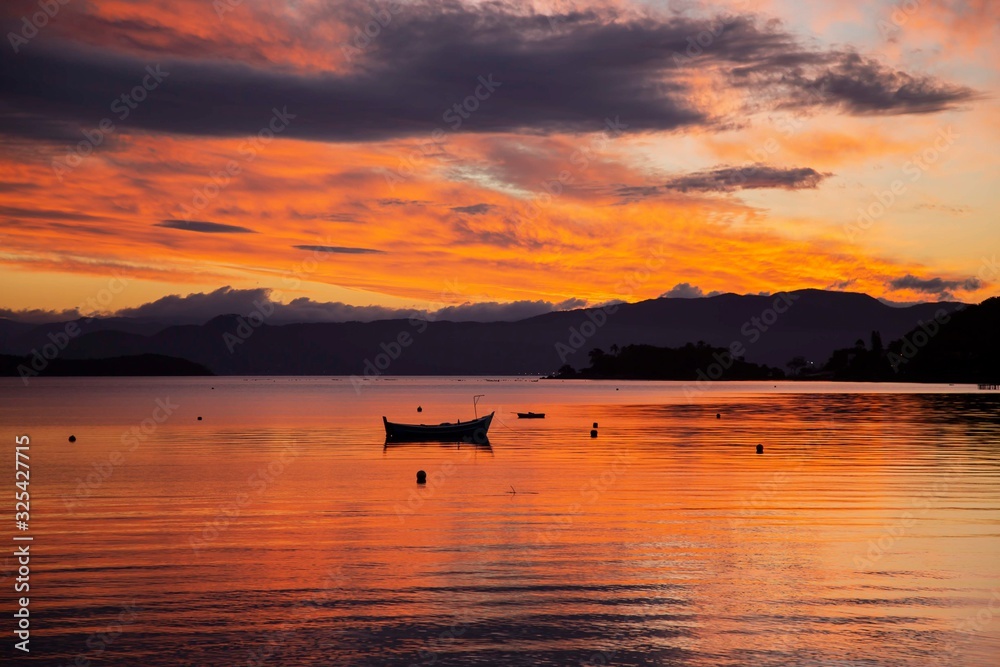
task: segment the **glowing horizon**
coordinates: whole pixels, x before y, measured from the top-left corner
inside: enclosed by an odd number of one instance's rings
[[[653,298],[683,284],[699,292],[759,293],[811,288],[861,292],[893,301],[982,300],[998,293],[998,117],[1000,9],[986,0],[921,4],[909,12],[889,2],[833,3],[807,8],[782,0],[729,2],[717,7],[616,3],[456,5],[445,11],[430,3],[305,2],[279,9],[259,2],[98,2],[63,5],[27,38],[40,5],[19,0],[0,8],[5,43],[0,55],[4,153],[0,160],[3,310],[68,310],[93,296],[118,275],[129,279],[108,309],[132,308],[174,294],[210,293],[222,287],[278,290],[281,298],[392,308],[428,308],[470,303],[533,301],[582,304]]]

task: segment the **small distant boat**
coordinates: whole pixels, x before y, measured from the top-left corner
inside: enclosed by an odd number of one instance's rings
[[[541,419],[545,418],[545,413],[523,412],[516,412],[518,418],[523,419]]]
[[[480,444],[488,444],[488,432],[494,413],[492,412],[484,417],[464,422],[460,421],[453,423],[447,422],[436,425],[414,424],[405,424],[390,422],[383,416],[387,443],[400,442],[464,442]]]
[[[462,442],[480,444],[489,444],[488,431],[495,413],[491,413],[485,416],[464,422],[460,420],[454,423],[447,422],[435,425],[415,424],[406,424],[390,422],[383,415],[383,421],[386,433],[386,443],[409,442]],[[475,395],[474,400],[474,407],[476,406],[481,395]]]

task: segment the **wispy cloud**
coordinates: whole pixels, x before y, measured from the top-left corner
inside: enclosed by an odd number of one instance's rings
[[[478,203],[478,204],[463,206],[452,207],[451,210],[458,213],[473,215],[479,215],[484,214],[495,208],[493,205],[482,203]]]
[[[172,219],[167,219],[155,224],[154,226],[203,233],[256,233],[254,230],[241,226],[205,221],[192,221]]]
[[[663,187],[668,190],[710,192],[730,192],[735,190],[776,188],[792,190],[816,188],[829,174],[820,173],[811,168],[783,168],[757,164],[744,167],[719,167],[709,170],[673,177]]]
[[[716,296],[724,293],[719,291],[712,291],[706,294],[700,287],[684,282],[676,285],[668,291],[660,295],[660,298],[698,298]]]
[[[108,221],[106,217],[92,215],[80,212],[59,210],[40,208],[32,208],[17,206],[6,206],[0,206],[0,217],[11,218],[23,218],[53,220],[94,221]]]
[[[381,250],[355,247],[329,246],[323,245],[294,245],[293,247],[298,249],[325,253],[342,254],[381,254],[385,252]]]
[[[897,278],[889,280],[887,284],[889,288],[895,291],[907,290],[936,296],[945,299],[955,298],[951,291],[956,290],[974,291],[984,287],[984,282],[977,278],[957,279],[945,279],[940,277],[926,278],[920,278],[910,274]]]

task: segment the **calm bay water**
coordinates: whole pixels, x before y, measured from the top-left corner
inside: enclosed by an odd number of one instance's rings
[[[4,496],[12,497],[15,434],[31,437],[31,663],[89,665],[996,665],[1000,649],[1000,394],[950,386],[719,383],[689,396],[682,383],[534,382],[527,379],[405,378],[372,380],[357,391],[347,378],[85,379],[4,379],[0,385]],[[472,416],[472,394],[484,394],[478,414],[496,410],[488,447],[429,444],[383,446],[382,420],[434,423]],[[13,609],[12,548],[4,548],[4,609]],[[3,655],[15,656],[12,616],[3,613]],[[7,500],[0,539],[14,545],[13,506]],[[514,411],[547,412],[545,420],[517,420]],[[429,473],[426,487],[414,483],[419,468]]]

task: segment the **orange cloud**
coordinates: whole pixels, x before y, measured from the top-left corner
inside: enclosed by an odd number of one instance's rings
[[[610,146],[584,163],[569,160],[582,147],[593,146],[593,137],[455,137],[448,140],[446,155],[426,157],[406,178],[386,179],[417,142],[372,145],[337,145],[276,139],[248,158],[245,139],[186,139],[140,134],[122,136],[118,145],[86,159],[60,182],[44,159],[0,162],[0,172],[31,187],[3,195],[8,268],[102,274],[125,266],[141,280],[203,283],[214,278],[231,283],[235,274],[294,294],[299,282],[317,282],[422,301],[449,301],[583,298],[594,301],[655,296],[679,281],[694,282],[704,288],[750,292],[796,287],[823,287],[852,278],[855,288],[883,294],[885,277],[923,272],[917,265],[864,256],[831,238],[789,239],[761,220],[759,213],[730,197],[654,197],[622,204],[615,187],[649,178],[615,159],[622,149]],[[246,228],[254,233],[217,233],[159,226],[162,221],[185,218],[227,228]],[[295,246],[327,246],[380,252],[313,252]],[[565,171],[574,178],[560,190],[544,187]],[[60,306],[58,294],[51,294],[47,306]],[[239,167],[237,174],[224,174],[231,161]]]
[[[19,143],[6,138],[0,164],[0,221],[3,225],[3,271],[94,276],[125,269],[147,284],[260,284],[307,296],[317,283],[365,291],[358,299],[443,301],[584,298],[591,301],[654,296],[682,281],[705,289],[743,292],[850,284],[850,288],[900,299],[921,295],[886,288],[887,281],[907,275],[958,277],[960,262],[940,261],[932,267],[867,246],[849,245],[825,211],[773,212],[739,192],[664,192],[666,168],[648,146],[669,147],[671,169],[690,172],[751,162],[829,172],[924,149],[932,116],[846,119],[829,110],[813,115],[759,114],[771,103],[721,85],[722,72],[692,62],[671,74],[671,85],[684,84],[687,102],[710,117],[699,129],[607,135],[601,116],[573,126],[592,130],[575,134],[514,129],[505,134],[459,134],[442,125],[441,135],[351,143],[272,139],[197,137],[140,132],[124,122],[87,156],[74,155],[76,138]],[[44,37],[155,60],[158,54],[243,63],[277,71],[342,72],[358,66],[343,48],[367,14],[336,12],[325,3],[229,3],[221,16],[204,0],[133,2],[103,0],[64,6]],[[995,28],[996,8],[979,0],[966,6],[923,4],[906,29],[969,31],[982,41]],[[6,5],[2,16],[16,17],[37,5],[20,0]],[[38,306],[67,307],[57,290],[48,290]],[[782,192],[766,203],[803,202],[800,193]],[[856,19],[854,10],[824,14],[822,21]],[[980,143],[995,144],[997,121],[992,117],[991,134]],[[967,293],[984,296],[988,288]]]

